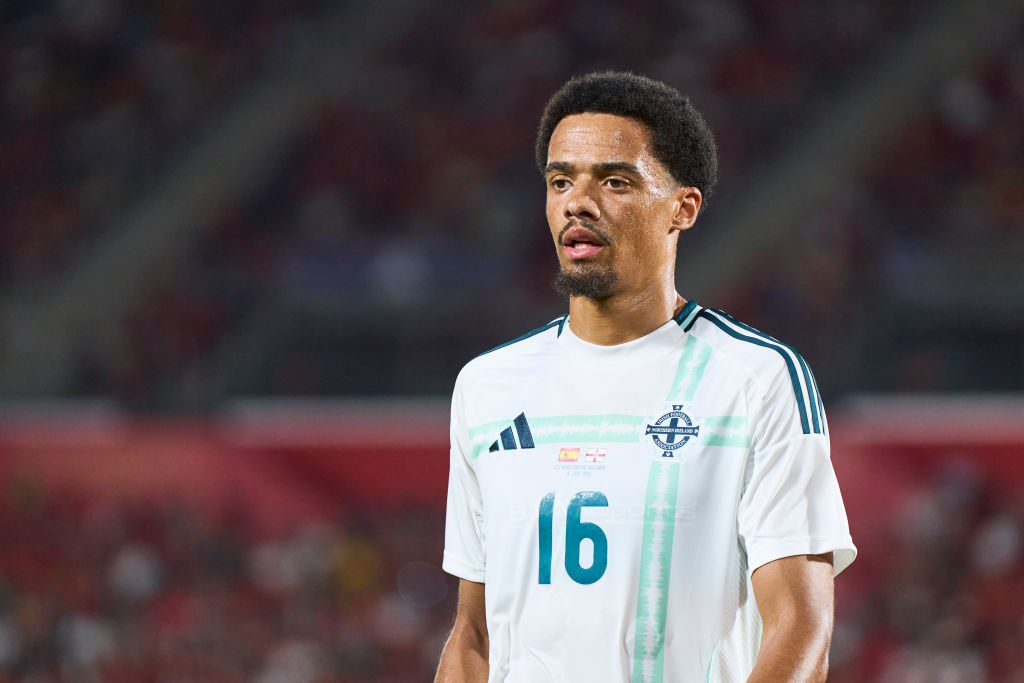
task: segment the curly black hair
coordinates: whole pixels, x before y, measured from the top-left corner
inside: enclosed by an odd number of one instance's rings
[[[544,174],[550,139],[557,124],[567,116],[583,113],[605,113],[632,118],[644,124],[650,130],[653,155],[666,167],[677,184],[698,188],[706,201],[718,180],[718,158],[714,137],[703,116],[694,108],[689,99],[674,88],[658,81],[628,72],[609,71],[584,75],[569,80],[550,98],[541,117],[535,149],[537,168]]]

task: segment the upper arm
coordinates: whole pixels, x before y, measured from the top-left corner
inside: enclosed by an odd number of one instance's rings
[[[751,578],[754,595],[763,624],[763,634],[759,654],[749,681],[825,681],[828,669],[828,655],[833,626],[833,581],[831,552],[820,555],[801,555],[777,559],[756,569]]]
[[[487,633],[485,599],[485,584],[460,578],[456,622],[457,627],[461,625],[483,636],[486,642]]]
[[[489,642],[486,625],[485,592],[484,584],[460,579],[459,596],[455,625],[442,653],[434,683],[482,683],[488,679],[489,669]]]
[[[763,565],[754,571],[751,578],[754,594],[766,633],[772,628],[789,620],[811,621],[831,627],[834,602],[834,587],[831,552],[820,555],[800,555],[778,559]]]
[[[475,654],[480,662],[487,663],[489,651],[489,638],[486,620],[485,595],[485,584],[460,578],[458,602],[454,626],[446,648],[452,650],[452,656],[458,659],[464,655]]]

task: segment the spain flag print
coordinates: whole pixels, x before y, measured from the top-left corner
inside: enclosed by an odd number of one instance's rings
[[[580,448],[561,448],[558,459],[559,462],[574,462],[578,460]]]

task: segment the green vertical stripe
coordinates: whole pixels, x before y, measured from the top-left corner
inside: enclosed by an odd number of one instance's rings
[[[646,492],[644,523],[642,535],[641,556],[632,677],[633,683],[660,683],[663,679],[665,631],[679,474],[678,462],[673,460],[651,462]]]
[[[708,667],[706,672],[705,683],[710,683],[711,677],[711,673],[718,647],[717,643],[712,652],[709,662]]]
[[[693,336],[689,336],[684,346],[678,363],[675,377],[667,397],[667,401],[692,401],[712,353],[712,347],[708,344]]]

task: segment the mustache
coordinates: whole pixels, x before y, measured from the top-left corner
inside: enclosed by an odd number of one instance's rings
[[[572,219],[563,227],[559,233],[558,238],[559,243],[561,243],[566,232],[575,227],[582,227],[592,232],[606,244],[610,244],[612,240],[607,234],[588,221],[576,218],[578,219]]]

